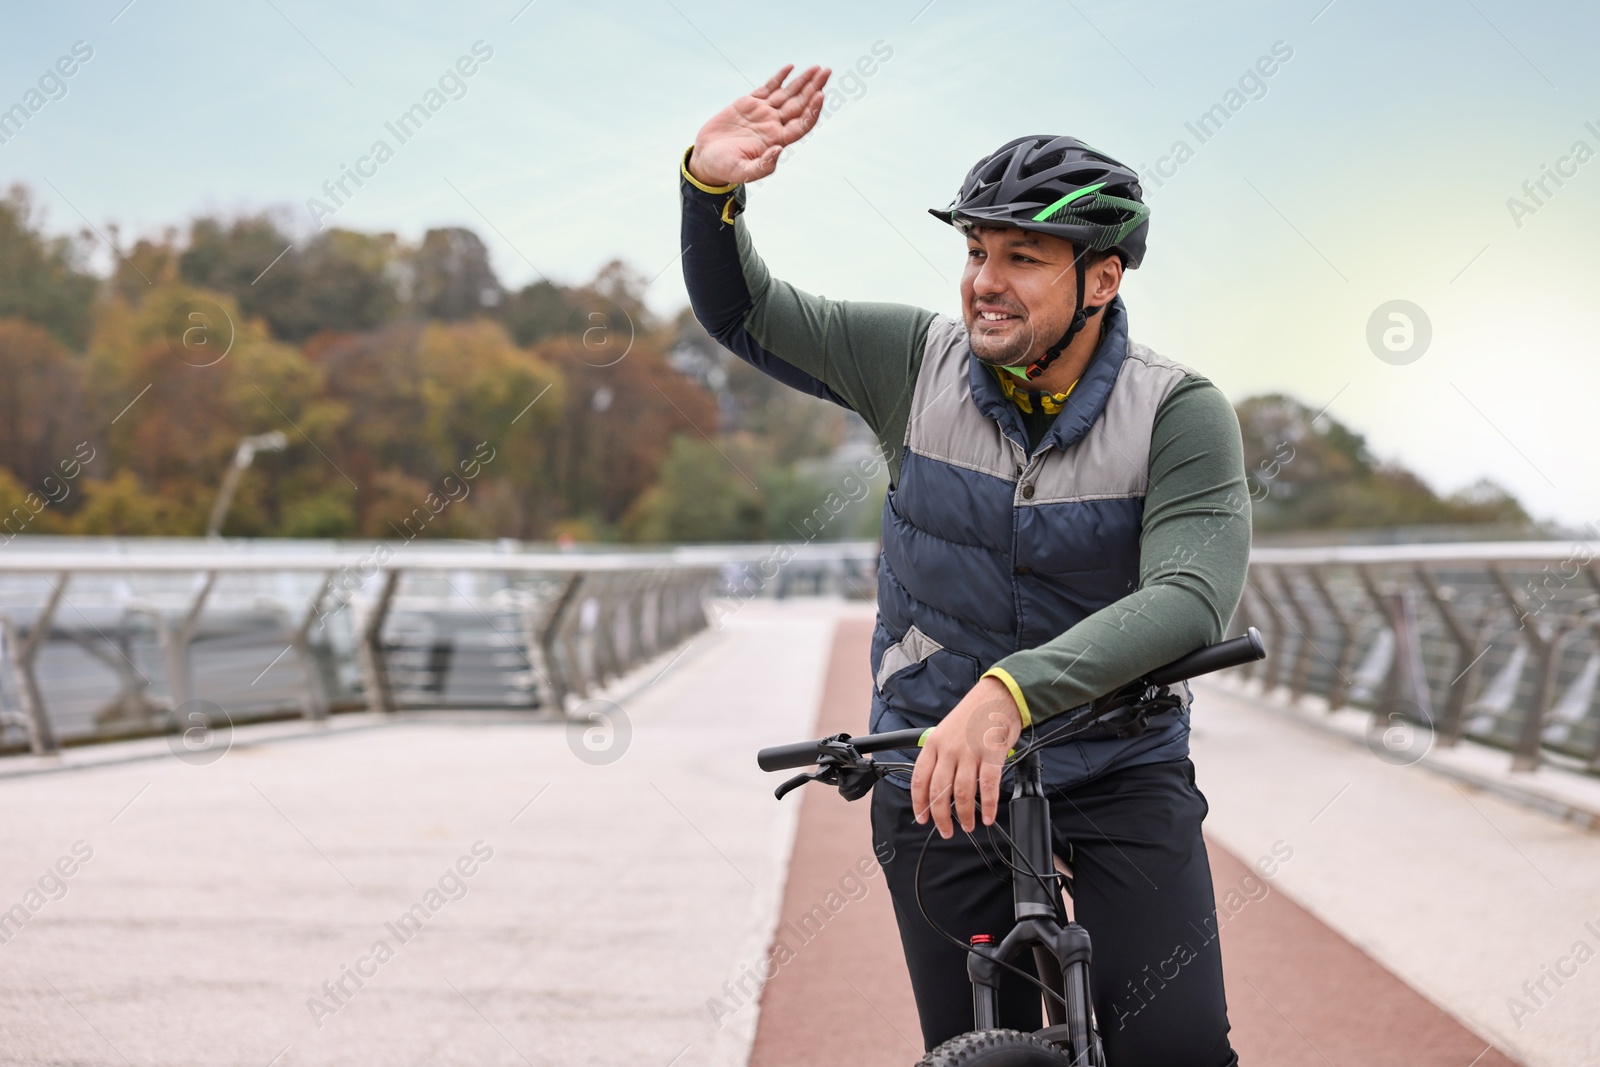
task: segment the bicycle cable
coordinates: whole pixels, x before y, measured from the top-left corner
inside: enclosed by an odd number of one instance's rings
[[[1054,905],[1058,920],[1064,925],[1069,921],[1061,897],[1061,886],[1051,884],[1061,877],[1058,871],[1048,875],[1037,872],[1011,836],[997,821],[989,827],[991,833],[997,829],[1012,851],[1013,855],[1021,857],[1027,865],[1026,870],[1018,866],[1010,859],[1001,854],[1001,861],[1016,874],[1025,874],[1033,878],[1051,899]]]
[[[981,955],[974,946],[949,933],[937,924],[928,913],[921,893],[921,878],[923,863],[933,836],[937,831],[937,826],[931,825],[920,851],[913,879],[913,889],[920,913],[929,926],[942,937],[971,955]],[[1049,996],[1060,1002],[1063,1008],[1070,1011],[1070,1005],[1063,994],[1051,988],[1035,976],[995,956],[984,957],[1023,978]]]
[[[983,860],[987,869],[1001,882],[1010,883],[1013,877],[996,868],[990,860],[987,853],[973,840],[973,846]],[[990,846],[996,856],[1001,858],[1001,864],[1005,864],[1000,846],[995,840],[994,829],[992,825],[984,827],[987,833]]]

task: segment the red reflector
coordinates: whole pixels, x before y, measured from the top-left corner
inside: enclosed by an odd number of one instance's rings
[[[970,936],[970,945],[989,945],[994,943],[994,936],[986,934],[978,934]]]

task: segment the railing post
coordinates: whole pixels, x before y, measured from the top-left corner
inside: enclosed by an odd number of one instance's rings
[[[199,589],[175,628],[160,627],[158,633],[166,638],[164,651],[169,695],[174,713],[192,699],[192,688],[190,647],[198,621],[219,577],[218,571],[206,571]]]
[[[713,571],[700,572],[698,578],[691,579],[691,633],[697,634],[708,628],[710,622],[706,609],[717,574]]]
[[[1541,743],[1555,745],[1565,740],[1570,733],[1572,726],[1581,721],[1593,699],[1593,687],[1585,687],[1581,671],[1562,696],[1555,696],[1554,670],[1550,684],[1549,707],[1544,716],[1546,721],[1541,732]],[[1594,621],[1581,621],[1575,624],[1565,619],[1556,629],[1553,640],[1554,650],[1552,658],[1553,668],[1559,665],[1567,638],[1576,634],[1594,639]],[[1568,698],[1582,699],[1583,705],[1575,714],[1562,707]]]
[[[577,696],[580,700],[587,699],[590,691],[590,680],[583,661],[579,640],[584,606],[590,599],[589,588],[593,583],[594,575],[584,575],[579,587],[580,595],[576,595],[563,615],[559,632],[559,645],[566,668],[564,681],[569,692]]]
[[[1293,575],[1289,568],[1284,567],[1277,570],[1277,584],[1281,595],[1300,624],[1300,635],[1290,680],[1290,703],[1297,703],[1305,693],[1312,655],[1316,650],[1313,638],[1314,624],[1295,592],[1293,586]]]
[[[1410,701],[1431,729],[1433,719],[1426,677],[1421,675],[1417,665],[1420,661],[1414,622],[1414,611],[1404,595],[1385,591],[1368,567],[1363,564],[1356,568],[1368,597],[1392,635],[1394,644],[1382,686],[1375,700],[1372,716],[1374,724],[1379,728],[1398,711],[1402,692],[1410,689]]]
[[[386,658],[382,644],[382,630],[390,610],[401,572],[397,569],[385,570],[379,593],[363,619],[358,638],[358,652],[369,711],[385,714],[392,713],[395,709],[392,687]]]
[[[17,640],[15,628],[8,616],[3,618],[7,648],[14,649],[14,658],[29,736],[30,750],[36,755],[53,754],[59,751],[59,744],[37,676],[36,666],[37,656],[51,628],[56,610],[64,597],[64,593],[71,576],[68,571],[58,575],[46,604],[23,639]]]
[[[1348,614],[1333,595],[1325,577],[1322,566],[1311,566],[1307,571],[1310,581],[1333,619],[1340,635],[1328,697],[1328,708],[1330,712],[1344,707],[1349,685],[1349,672],[1353,667],[1355,644],[1355,628]]]
[[[1374,710],[1374,723],[1379,724],[1410,708],[1415,709],[1415,719],[1432,729],[1435,717],[1432,710],[1431,694],[1421,658],[1414,602],[1410,591],[1402,589],[1384,596],[1383,607],[1395,640],[1394,654],[1384,688],[1382,700]]]
[[[119,692],[108,707],[112,718],[150,718],[149,711],[157,705],[146,695],[151,683],[131,662],[125,633],[118,633],[116,637],[101,632],[93,637],[68,631],[63,635],[86,653],[100,662],[118,678]],[[97,724],[108,711],[103,710],[97,717]]]
[[[706,626],[702,577],[693,572],[687,572],[683,578],[683,599],[682,603],[683,617],[682,635],[685,641],[698,633]]]
[[[1468,696],[1476,676],[1477,663],[1481,660],[1481,650],[1474,651],[1481,637],[1481,621],[1478,633],[1470,633],[1444,591],[1428,568],[1419,566],[1414,570],[1457,648],[1454,679],[1447,689],[1445,705],[1436,736],[1442,747],[1455,746],[1460,740]]]
[[[1377,613],[1381,625],[1389,630],[1394,640],[1393,648],[1381,687],[1377,690],[1373,712],[1374,722],[1384,718],[1393,710],[1394,695],[1399,691],[1397,675],[1401,668],[1401,654],[1400,635],[1394,628],[1387,600],[1387,596],[1368,566],[1359,563],[1355,568],[1364,590]]]
[[[630,571],[627,578],[626,595],[622,605],[622,610],[627,646],[626,655],[627,667],[631,670],[649,658],[649,652],[644,648],[643,631],[643,601],[649,582],[649,574],[645,571]]]
[[[1261,678],[1263,695],[1271,691],[1273,666],[1270,662],[1281,653],[1281,640],[1283,628],[1279,620],[1273,617],[1271,607],[1251,576],[1259,579],[1262,569],[1259,565],[1251,564],[1247,573],[1247,581],[1241,597],[1242,602],[1260,602],[1266,610],[1259,613],[1253,609],[1246,609],[1264,633],[1265,642],[1270,651],[1266,661],[1254,661],[1246,665],[1243,669],[1247,676],[1253,678],[1259,673]]]
[[[594,666],[594,680],[597,687],[622,676],[623,670],[617,646],[617,635],[616,631],[618,599],[621,575],[615,571],[603,575],[596,598],[597,609],[593,634]]]
[[[661,630],[659,618],[661,597],[664,583],[662,570],[656,569],[646,574],[638,605],[638,619],[642,653],[647,658],[653,657],[662,649]]]
[[[577,596],[583,581],[582,573],[572,573],[565,578],[536,632],[536,645],[544,670],[545,678],[550,690],[548,696],[552,714],[564,716],[566,695],[572,690],[569,680],[568,664],[562,661],[559,645],[568,616],[577,600]]]
[[[328,571],[325,575],[310,603],[299,626],[292,635],[292,645],[303,673],[302,696],[302,711],[307,718],[320,721],[326,719],[328,714],[328,700],[319,666],[311,651],[309,634],[314,623],[318,621],[322,604],[331,590],[334,582],[335,572]]]
[[[1501,591],[1538,661],[1534,698],[1523,717],[1512,761],[1512,771],[1534,771],[1539,766],[1543,724],[1555,663],[1555,650],[1561,634],[1558,627],[1553,627],[1550,635],[1542,631],[1523,601],[1498,566],[1490,564],[1489,572]]]
[[[674,601],[677,594],[677,573],[667,573],[658,591],[657,610],[657,626],[658,640],[662,648],[668,648],[677,644],[678,636],[676,614]]]
[[[1265,664],[1264,681],[1264,692],[1270,693],[1289,686],[1292,675],[1293,662],[1297,658],[1305,639],[1289,617],[1275,602],[1269,591],[1269,584],[1277,582],[1281,572],[1274,567],[1262,566],[1258,568],[1261,579],[1255,585],[1255,590],[1259,598],[1276,617],[1274,628],[1276,640],[1275,656],[1269,656]],[[1296,645],[1296,656],[1286,655],[1286,649],[1291,633],[1295,635]]]

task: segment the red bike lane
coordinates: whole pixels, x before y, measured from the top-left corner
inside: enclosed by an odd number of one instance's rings
[[[899,946],[892,905],[871,847],[867,804],[847,804],[832,789],[808,788],[791,801],[802,805],[773,951],[776,971],[764,987],[751,1067],[810,1067],[818,1063],[843,1063],[858,1067],[906,1067],[922,1055],[915,1009]],[[1233,1042],[1244,1065],[1279,1067],[1516,1067],[1513,1062],[1307,911],[1257,878],[1241,860],[1211,841],[1209,848],[1218,901],[1241,900],[1240,886],[1254,887],[1221,927]],[[871,683],[867,664],[872,621],[846,618],[837,625],[816,735],[864,729]]]

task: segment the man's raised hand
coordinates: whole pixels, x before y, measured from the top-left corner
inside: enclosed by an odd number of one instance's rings
[[[781,68],[772,78],[746,96],[742,96],[709,120],[699,131],[688,164],[689,172],[703,184],[717,186],[747,183],[764,177],[774,172],[782,149],[800,139],[814,127],[824,101],[823,91],[832,70],[813,65],[785,85],[793,64]]]

